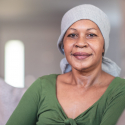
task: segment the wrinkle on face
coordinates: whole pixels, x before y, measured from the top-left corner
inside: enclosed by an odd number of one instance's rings
[[[65,56],[66,56],[67,60],[71,66],[72,68],[72,80],[73,84],[76,84],[76,82],[78,86],[84,86],[86,87],[90,85],[94,82],[95,82],[95,77],[97,78],[100,74],[102,70],[101,71],[102,59],[102,53],[104,53],[104,39],[99,28],[98,27],[95,23],[89,20],[82,20],[75,22],[67,31],[63,39]],[[85,52],[91,55],[87,58],[82,60],[78,60],[72,53],[76,53],[74,52]],[[92,37],[91,38],[89,34],[97,34]],[[75,34],[71,37],[69,37],[68,38],[69,34]],[[96,82],[98,82],[97,79]]]

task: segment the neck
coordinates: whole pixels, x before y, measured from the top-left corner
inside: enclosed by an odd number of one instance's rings
[[[71,79],[71,83],[78,86],[78,87],[82,87],[87,88],[93,85],[101,83],[99,82],[103,80],[102,79],[104,73],[101,68],[101,66],[91,71],[79,71],[75,69],[72,68],[72,72],[70,72]]]

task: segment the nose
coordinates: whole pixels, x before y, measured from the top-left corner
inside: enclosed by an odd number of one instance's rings
[[[81,48],[88,47],[88,44],[85,38],[84,37],[77,39],[77,40],[75,44],[75,47]]]

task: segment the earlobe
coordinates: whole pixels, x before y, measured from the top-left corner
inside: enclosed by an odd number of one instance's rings
[[[104,52],[104,47],[103,49],[103,54]]]
[[[103,48],[102,55],[103,57],[104,55],[104,50]]]
[[[103,46],[102,55],[103,57],[104,55],[105,50]]]
[[[104,54],[105,50],[105,46],[103,46],[103,51],[102,51]]]

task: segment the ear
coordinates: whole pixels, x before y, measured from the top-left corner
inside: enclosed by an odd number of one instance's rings
[[[106,52],[104,50],[104,46],[102,52],[102,53]]]
[[[104,46],[103,45],[102,56],[104,56],[104,52],[105,52]]]

